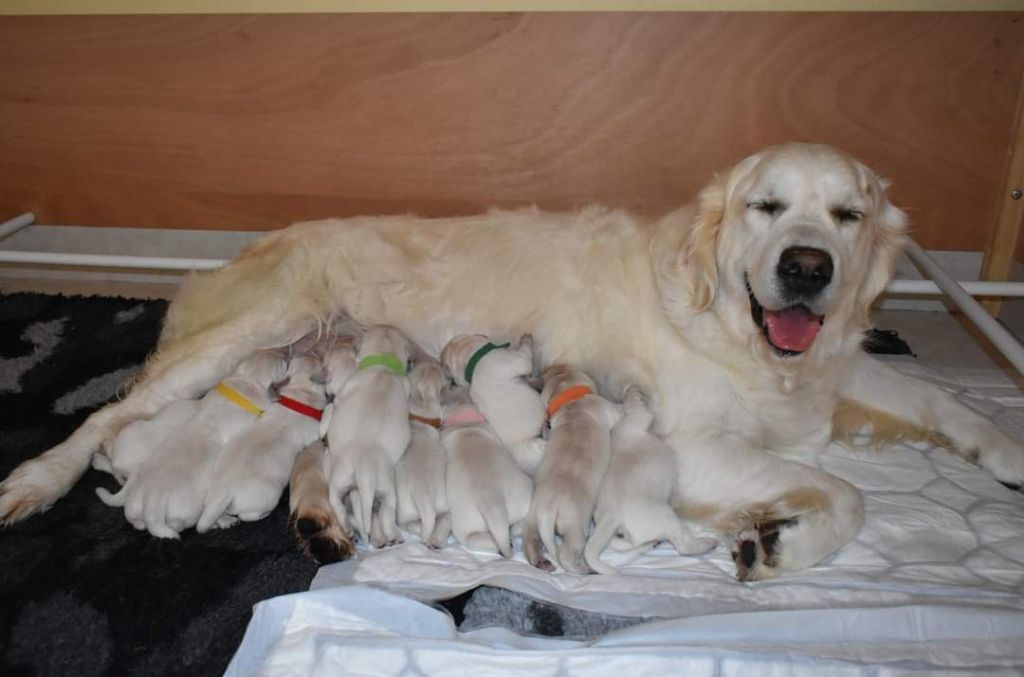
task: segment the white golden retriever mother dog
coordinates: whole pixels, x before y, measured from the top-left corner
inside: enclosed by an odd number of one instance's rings
[[[845,154],[824,146],[796,144],[771,148],[739,162],[704,189],[696,202],[650,222],[624,212],[590,208],[576,213],[552,214],[530,209],[460,218],[429,220],[406,216],[307,222],[266,236],[224,269],[191,278],[171,305],[158,349],[128,397],[93,414],[67,441],[16,468],[0,487],[0,520],[9,524],[49,507],[76,482],[94,453],[107,446],[126,423],[153,415],[172,400],[201,396],[253,350],[286,345],[345,312],[364,325],[392,324],[435,354],[451,337],[464,332],[508,337],[532,332],[544,363],[567,362],[594,376],[608,393],[634,383],[651,395],[658,430],[680,457],[679,513],[742,537],[734,545],[740,577],[755,580],[812,565],[848,541],[862,525],[862,501],[856,489],[804,462],[852,423],[930,435],[1011,485],[1024,482],[1024,448],[938,389],[903,377],[859,350],[870,306],[889,280],[903,240],[904,214],[890,203],[876,174]]]

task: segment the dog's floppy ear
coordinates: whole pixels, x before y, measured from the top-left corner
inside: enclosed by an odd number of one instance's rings
[[[885,193],[888,184],[864,165],[856,163],[862,182],[862,189],[870,201],[870,207],[862,225],[870,231],[867,256],[868,265],[857,294],[855,311],[859,321],[866,325],[870,324],[870,310],[875,299],[882,293],[894,274],[896,263],[904,248],[906,237],[907,221],[905,213],[891,203]]]
[[[701,191],[698,201],[698,208],[689,232],[684,253],[685,263],[689,273],[693,308],[698,311],[706,310],[713,302],[718,286],[718,270],[716,258],[718,237],[725,211],[726,193],[724,182],[719,176]]]

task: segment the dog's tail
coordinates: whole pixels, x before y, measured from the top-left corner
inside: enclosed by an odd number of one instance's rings
[[[353,501],[352,509],[358,513],[359,517],[357,526],[362,530],[360,534],[364,542],[369,542],[375,501],[379,490],[378,473],[376,459],[386,452],[382,450],[370,449],[365,453],[355,469],[355,484],[358,491],[359,502]]]
[[[102,487],[98,487],[95,491],[98,497],[107,505],[113,507],[124,507],[127,497],[127,484],[114,494]]]
[[[540,509],[535,512],[535,523],[540,539],[548,553],[549,558],[556,561],[558,550],[556,540],[556,529],[557,515],[555,509],[548,510]]]
[[[204,533],[210,529],[226,512],[232,503],[232,497],[229,491],[222,489],[214,493],[209,494],[205,500],[202,512],[196,525],[196,531],[199,533]]]
[[[532,511],[522,523],[522,546],[525,557],[530,565],[546,571],[554,571],[554,566],[548,559],[543,556],[542,549],[542,545],[538,530],[536,518]]]
[[[416,491],[412,497],[412,501],[420,517],[420,538],[422,542],[428,541],[433,533],[437,519],[434,498],[430,492],[422,491]]]
[[[481,507],[481,513],[485,523],[496,545],[499,552],[503,557],[508,558],[512,554],[509,519],[506,507],[501,499],[496,499]]]
[[[618,570],[602,561],[600,555],[613,538],[618,524],[612,515],[605,515],[595,526],[587,541],[584,551],[584,558],[587,565],[597,573],[611,575],[617,574]]]

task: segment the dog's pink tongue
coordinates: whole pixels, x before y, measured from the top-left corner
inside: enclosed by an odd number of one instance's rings
[[[764,310],[765,323],[771,343],[781,349],[799,352],[806,351],[814,341],[821,326],[821,317],[811,313],[805,308],[799,306],[777,311]]]

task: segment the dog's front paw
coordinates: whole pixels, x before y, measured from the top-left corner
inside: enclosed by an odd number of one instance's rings
[[[54,474],[54,469],[44,456],[21,463],[0,485],[0,525],[9,526],[34,514],[44,512],[66,493],[67,484]]]
[[[1024,483],[1024,447],[1010,437],[995,429],[985,430],[975,446],[970,447],[965,453],[965,457],[969,460],[975,462],[990,472],[996,480],[1013,489],[1019,489]]]
[[[780,536],[785,529],[795,524],[795,520],[780,520],[758,524],[740,533],[732,547],[731,554],[736,566],[738,580],[745,582],[770,579],[779,575]]]

